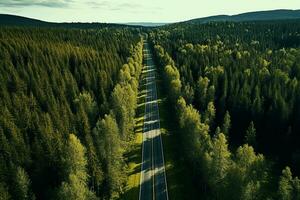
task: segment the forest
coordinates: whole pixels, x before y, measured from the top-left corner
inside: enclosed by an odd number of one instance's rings
[[[136,103],[139,77],[142,66],[142,42],[139,29],[113,27],[98,29],[65,29],[1,27],[0,32],[0,161],[0,189],[1,199],[18,199],[22,200],[31,199],[115,199],[120,195],[126,182],[127,174],[123,172],[126,167],[124,152],[131,148]]]
[[[300,23],[296,20],[289,21],[255,22],[211,22],[199,25],[184,23],[175,24],[152,30],[149,34],[157,63],[163,76],[171,111],[177,113],[175,119],[180,131],[179,135],[173,136],[180,138],[183,157],[188,166],[193,172],[193,180],[200,194],[204,194],[205,199],[286,199],[293,200],[300,199],[300,182],[299,178],[300,150],[299,120],[300,114],[299,106],[300,100],[300,51],[299,47],[300,37]]]
[[[109,26],[105,24],[95,28],[33,27],[0,26],[0,199],[6,200],[13,199],[19,200],[50,199],[72,200],[121,199],[129,175],[127,173],[126,153],[132,148],[135,137],[134,131],[140,78],[143,65],[143,43],[146,38],[151,45],[158,71],[163,78],[163,85],[167,98],[170,116],[175,122],[178,134],[170,134],[180,140],[180,157],[193,175],[192,182],[197,191],[197,195],[204,199],[246,200],[267,199],[296,200],[300,199],[300,79],[300,20],[287,20],[281,21],[238,22],[210,22],[202,24],[184,23],[177,23],[155,28],[143,28],[124,26]]]

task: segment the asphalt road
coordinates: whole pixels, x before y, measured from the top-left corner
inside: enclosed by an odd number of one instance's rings
[[[167,184],[165,170],[163,149],[160,128],[160,121],[158,105],[157,99],[156,78],[156,68],[153,61],[151,52],[149,46],[146,41],[144,44],[144,69],[146,72],[144,83],[146,84],[146,88],[145,113],[143,135],[142,160],[141,174],[140,183],[140,189],[139,200],[168,200]]]

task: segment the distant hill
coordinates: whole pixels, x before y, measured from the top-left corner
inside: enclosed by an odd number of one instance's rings
[[[0,14],[0,25],[6,25],[23,26],[44,26],[51,25],[51,23],[45,22],[40,20],[23,17],[19,16],[4,14]]]
[[[122,24],[104,23],[60,23],[48,22],[30,18],[19,16],[4,14],[0,14],[0,25],[11,26],[24,26],[47,27],[70,28],[92,28],[115,27],[126,27],[130,26],[139,27],[155,27],[167,25],[169,23],[162,23],[140,22],[135,22]],[[186,21],[179,23],[189,23],[198,24],[210,22],[215,21],[231,21],[235,22],[252,21],[266,21],[275,20],[296,19],[300,19],[300,10],[285,10],[281,10],[261,11],[244,13],[235,15],[220,15],[212,16],[201,18],[194,19]]]
[[[251,12],[234,15],[220,15],[207,17],[194,19],[185,22],[190,23],[205,23],[215,21],[231,21],[235,22],[252,21],[267,21],[274,20],[295,19],[300,19],[300,10],[273,10],[269,11],[263,11]]]
[[[149,27],[155,27],[167,25],[169,23],[159,23],[145,22],[129,22],[131,23],[126,23],[126,25],[140,26]]]
[[[128,25],[123,24],[103,23],[61,23],[47,22],[35,19],[19,16],[4,14],[0,14],[0,26],[24,26],[43,27],[62,28],[94,28],[113,27],[119,27],[130,26]]]

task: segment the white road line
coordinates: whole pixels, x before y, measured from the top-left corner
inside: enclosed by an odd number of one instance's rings
[[[153,138],[153,132],[155,132],[151,129],[153,129],[153,124],[150,123],[150,130],[151,144],[152,160],[151,170],[152,174],[152,199],[155,200],[155,179],[154,162],[154,155],[153,140],[154,136]],[[150,80],[150,86],[151,90],[150,97],[150,102],[154,101],[153,100],[153,80]],[[153,116],[152,113],[153,115],[152,107],[152,103],[150,103],[150,120],[148,121],[151,121]],[[150,73],[150,77],[152,77],[151,71],[148,73]],[[148,63],[149,65],[149,62],[147,59]],[[149,54],[148,55],[149,57]]]
[[[143,177],[144,173],[143,174],[144,162],[144,137],[145,127],[146,127],[144,122],[144,125],[142,135],[142,163],[141,167],[140,182],[140,187],[139,200],[141,200],[141,193],[143,181]],[[145,106],[144,117],[144,121],[145,121],[147,113],[146,110],[146,104]],[[146,98],[147,96],[147,90],[148,92],[147,87],[147,77],[146,80]],[[145,101],[146,103],[146,99],[145,97]],[[145,69],[145,64],[144,67]]]
[[[145,110],[144,119],[143,133],[142,156],[142,160],[140,180],[140,189],[139,200],[143,200],[141,196],[142,196],[142,186],[145,180],[145,166],[144,159],[145,144],[146,140],[151,139],[151,159],[150,157],[151,163],[151,169],[147,169],[151,175],[148,181],[152,180],[152,200],[156,200],[155,189],[156,191],[155,184],[155,180],[156,172],[159,172],[163,170],[164,179],[165,183],[165,191],[167,200],[169,199],[168,194],[168,187],[167,185],[166,174],[164,156],[163,148],[162,139],[160,128],[160,119],[158,103],[157,96],[156,73],[156,68],[153,62],[152,56],[147,44],[147,47],[143,52],[145,61],[144,60],[144,65],[146,84]],[[154,139],[159,135],[161,154],[163,167],[156,168],[155,154],[154,151]],[[158,120],[158,128],[155,127]]]

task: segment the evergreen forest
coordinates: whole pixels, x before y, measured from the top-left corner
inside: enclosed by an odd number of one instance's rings
[[[127,154],[132,148],[136,139],[135,130],[139,91],[144,63],[143,56],[144,41],[148,41],[152,50],[159,75],[163,80],[162,89],[167,97],[168,115],[174,123],[176,132],[170,135],[180,141],[178,157],[185,163],[183,167],[191,171],[193,176],[190,181],[197,192],[197,199],[252,200],[300,200],[300,90],[300,20],[272,21],[185,23],[177,23],[153,28],[107,25],[86,28],[76,27],[34,27],[0,26],[0,199],[33,200],[38,199],[53,200],[95,200],[124,199],[123,194],[130,175],[128,171]]]
[[[119,196],[126,181],[124,152],[130,148],[133,136],[133,129],[139,77],[142,65],[142,42],[138,29],[115,28],[91,29],[86,30],[76,29],[61,29],[1,27],[0,32],[0,161],[0,193],[1,199],[75,199],[79,200],[88,199],[113,199]]]
[[[163,76],[171,111],[177,113],[175,119],[178,128],[182,155],[189,168],[193,171],[193,181],[200,192],[208,199],[300,199],[300,181],[297,176],[300,172],[300,141],[299,126],[300,112],[299,108],[300,98],[300,24],[298,20],[256,22],[211,22],[204,24],[182,23],[171,25],[151,31],[149,35],[154,50],[157,63]]]

